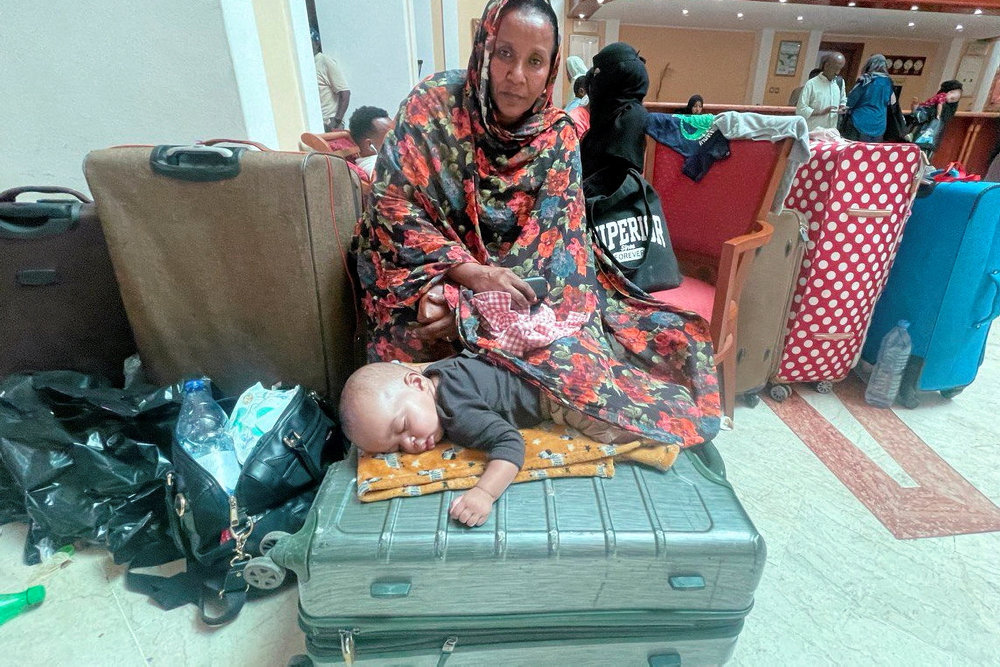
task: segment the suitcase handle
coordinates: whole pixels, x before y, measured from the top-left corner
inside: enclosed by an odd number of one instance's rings
[[[218,181],[234,178],[239,175],[241,168],[240,157],[248,149],[244,147],[227,148],[219,146],[195,145],[161,145],[153,148],[150,154],[150,167],[156,173],[167,177],[185,181],[202,182]]]
[[[263,152],[271,152],[271,149],[260,143],[251,140],[237,139],[230,139],[218,138],[198,142],[200,145],[211,146],[222,143],[236,144],[254,147]]]
[[[58,186],[21,186],[8,189],[0,193],[0,202],[15,202],[18,195],[29,192],[34,193],[52,194],[56,193],[61,194],[68,194],[78,199],[84,203],[93,203],[93,200],[84,194],[69,188]]]
[[[35,202],[10,202],[0,201],[0,239],[32,239],[62,234],[76,227],[81,221],[88,222],[96,217],[96,207],[93,203],[83,202],[42,200]]]
[[[892,215],[893,211],[888,209],[867,209],[851,208],[846,211],[847,215],[852,217],[881,219]]]
[[[996,290],[994,295],[990,314],[985,318],[972,325],[977,329],[989,324],[992,320],[1000,316],[1000,270],[995,269],[987,275],[994,283]]]

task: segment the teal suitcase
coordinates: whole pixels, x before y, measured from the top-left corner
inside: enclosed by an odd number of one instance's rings
[[[278,539],[264,559],[298,574],[300,625],[305,633],[309,661],[316,663],[355,662],[362,665],[540,665],[547,664],[642,665],[721,664],[730,658],[762,572],[766,552],[764,542],[733,493],[717,450],[711,444],[683,452],[667,473],[633,464],[617,464],[614,478],[561,478],[513,485],[502,495],[486,525],[471,530],[448,519],[447,510],[454,492],[362,504],[356,496],[356,452],[330,468],[301,532]]]

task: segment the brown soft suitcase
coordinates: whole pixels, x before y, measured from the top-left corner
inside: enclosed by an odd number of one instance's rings
[[[123,361],[136,351],[94,204],[84,194],[65,188],[28,186],[0,192],[0,266],[3,272],[0,289],[0,377],[19,371],[72,370],[104,376],[117,386],[123,384]],[[18,202],[17,196],[28,193],[64,195],[60,198]]]
[[[808,236],[807,222],[802,214],[786,208],[781,214],[769,214],[768,220],[774,228],[773,236],[768,244],[759,249],[742,292],[739,309],[736,384],[736,393],[742,395],[748,405],[755,406],[759,400],[758,392],[764,388],[776,369],[784,344],[784,328],[794,289],[794,282],[798,274]]]
[[[120,147],[93,151],[83,165],[101,217],[125,305],[148,379],[167,384],[195,373],[207,374],[226,394],[236,394],[257,381],[296,383],[336,400],[345,379],[356,366],[357,307],[346,263],[353,230],[361,211],[360,184],[342,158],[323,154],[253,150],[245,146],[199,145],[194,146]]]

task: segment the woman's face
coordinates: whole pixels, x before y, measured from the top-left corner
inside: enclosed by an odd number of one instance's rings
[[[692,114],[701,114],[703,110],[703,103],[700,101],[695,101],[693,105],[691,110]]]
[[[498,122],[505,127],[514,127],[519,124],[545,90],[549,77],[555,37],[553,29],[547,18],[538,12],[515,11],[505,15],[499,24],[489,68],[490,92]]]
[[[961,98],[962,94],[962,89],[952,90],[946,93],[946,98],[947,102],[952,103],[958,102]]]

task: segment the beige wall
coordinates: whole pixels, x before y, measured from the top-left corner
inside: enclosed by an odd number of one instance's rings
[[[471,55],[473,35],[472,22],[481,18],[485,3],[480,0],[458,0],[459,57],[460,68],[465,68]]]
[[[920,76],[893,76],[893,84],[903,85],[900,97],[901,107],[908,109],[914,97],[922,101],[936,92],[940,83],[939,76],[943,63],[939,62],[939,51],[941,46],[940,42],[855,35],[823,34],[823,41],[864,43],[861,67],[870,56],[879,53],[886,55],[899,55],[922,56],[927,58],[924,69]],[[848,93],[855,82],[846,82]]]
[[[646,101],[685,102],[692,94],[701,94],[707,103],[743,104],[751,82],[751,69],[755,61],[756,37],[754,32],[698,30],[631,25],[620,25],[619,40],[633,45],[645,59],[650,78],[650,89]]]
[[[286,3],[269,0],[254,0],[253,5],[277,132],[279,145],[272,148],[297,151],[299,136],[307,127],[306,113],[299,84],[300,78],[298,63],[296,57],[291,21]]]
[[[811,65],[806,63],[805,55],[809,38],[809,32],[775,32],[770,58],[763,102],[764,105],[784,106],[788,104],[789,97],[793,89],[799,86],[803,73],[811,69]],[[781,41],[797,41],[801,44],[796,72],[791,76],[781,76],[774,74],[775,70]]]

